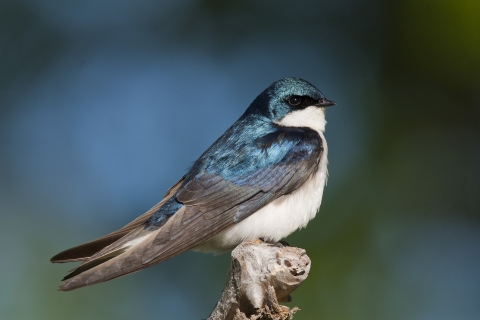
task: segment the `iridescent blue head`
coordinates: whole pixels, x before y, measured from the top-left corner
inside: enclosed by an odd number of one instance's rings
[[[285,78],[273,83],[258,96],[247,109],[246,113],[251,114],[253,113],[262,115],[274,122],[280,122],[286,116],[311,107],[324,109],[326,107],[335,105],[334,101],[327,100],[323,94],[314,86],[305,80],[298,78]]]

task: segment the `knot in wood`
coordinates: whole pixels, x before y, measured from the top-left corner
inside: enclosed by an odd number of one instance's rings
[[[277,320],[289,319],[298,308],[290,309],[284,306],[280,306],[278,302],[287,302],[291,301],[290,293],[297,289],[307,277],[311,266],[311,262],[304,249],[274,245],[257,240],[243,242],[232,251],[232,263],[225,288],[223,290],[221,298],[209,319],[273,319]]]

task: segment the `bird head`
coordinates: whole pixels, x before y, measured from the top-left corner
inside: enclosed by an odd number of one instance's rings
[[[325,127],[325,107],[336,105],[335,102],[326,99],[324,95],[314,86],[305,80],[298,78],[285,78],[273,83],[258,96],[251,104],[246,113],[257,114],[280,126],[295,127],[308,127],[317,131],[324,131]]]

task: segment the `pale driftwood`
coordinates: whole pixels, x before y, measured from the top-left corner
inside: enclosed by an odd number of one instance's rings
[[[227,277],[227,281],[215,308],[207,320],[258,320],[262,319],[281,320],[291,319],[298,308],[289,309],[288,307],[279,305],[278,302],[287,302],[291,301],[290,293],[297,289],[303,281],[307,278],[311,263],[304,249],[274,245],[257,240],[242,243],[232,251],[232,263]]]

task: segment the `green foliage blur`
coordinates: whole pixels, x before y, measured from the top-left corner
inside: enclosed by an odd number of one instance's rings
[[[221,291],[229,263],[228,254],[215,257],[189,252],[145,271],[110,282],[63,294],[54,289],[71,265],[50,265],[49,258],[62,250],[114,230],[149,208],[199,154],[241,114],[255,96],[272,82],[282,77],[299,76],[318,86],[337,106],[328,110],[326,138],[329,143],[330,176],[320,212],[305,230],[297,231],[286,240],[293,246],[305,248],[313,263],[309,278],[294,294],[290,306],[301,307],[295,319],[355,320],[480,319],[480,92],[480,0],[331,1],[159,1],[143,0],[135,2],[102,0],[70,3],[51,0],[41,1],[0,1],[0,238],[0,319],[206,319]],[[149,112],[142,103],[159,110],[138,120],[138,114]],[[105,114],[98,112],[115,97]],[[147,70],[165,75],[160,81]],[[166,123],[150,120],[163,117]],[[163,135],[169,139],[156,142]]]

